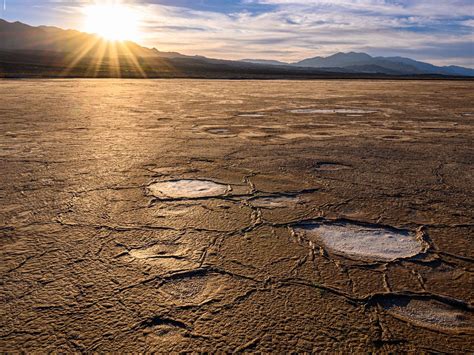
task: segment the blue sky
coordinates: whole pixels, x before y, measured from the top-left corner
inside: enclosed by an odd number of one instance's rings
[[[335,0],[331,1],[315,0],[121,0],[141,16],[143,34],[140,43],[161,50],[233,59],[251,58],[274,59],[293,61],[319,55],[329,55],[339,51],[363,51],[373,55],[401,55],[438,64],[453,64],[474,67],[474,0]],[[20,21],[35,25],[47,24],[67,28],[83,29],[83,17],[81,9],[90,4],[116,0],[6,0],[6,10],[0,10],[0,17],[10,21]]]

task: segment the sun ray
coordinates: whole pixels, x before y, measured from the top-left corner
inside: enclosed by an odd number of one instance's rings
[[[76,66],[79,62],[79,61],[83,59],[101,39],[99,37],[95,37],[95,38],[83,44],[78,50],[74,52],[66,58],[66,62],[70,62],[66,66],[66,67],[61,74],[67,76]]]
[[[87,70],[87,74],[85,75],[90,76],[97,77],[98,72],[101,65],[103,64],[106,52],[107,46],[107,42],[105,41],[100,41],[100,43],[98,49],[97,49],[95,58],[91,62]]]
[[[117,49],[117,43],[119,42],[113,41],[109,41],[109,71],[110,73],[110,69],[115,69],[115,76],[120,78],[121,76],[122,78],[121,67],[120,58],[119,53]]]
[[[121,42],[120,44],[122,49],[126,52],[126,59],[131,60],[133,65],[143,78],[146,78],[147,76],[145,72],[141,66],[138,60],[138,58],[128,47],[128,46],[126,42]]]

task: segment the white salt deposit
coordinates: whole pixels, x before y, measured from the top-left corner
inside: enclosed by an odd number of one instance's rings
[[[468,310],[460,309],[448,304],[434,300],[412,299],[405,297],[398,297],[380,302],[383,308],[394,316],[421,326],[439,328],[448,330],[452,329],[457,331],[464,330],[470,332],[474,332],[474,317],[473,312],[469,312]]]
[[[375,113],[378,111],[374,110],[350,109],[293,109],[295,110],[290,110],[291,113],[300,114],[311,114],[315,113],[326,114],[335,114],[339,113],[344,114],[362,114]]]
[[[387,261],[415,256],[424,250],[423,242],[418,239],[414,233],[381,227],[371,227],[348,223],[314,223],[297,226],[296,231],[304,233],[310,241],[323,244],[330,250],[336,253],[344,254],[354,258]]]
[[[253,206],[263,208],[274,208],[293,207],[302,201],[298,197],[282,196],[276,196],[274,197],[260,197],[249,201]]]
[[[149,185],[148,190],[150,194],[158,198],[164,199],[181,198],[197,198],[221,196],[226,194],[230,190],[228,185],[221,184],[206,180],[198,180],[185,179],[181,180],[176,180],[156,182]]]

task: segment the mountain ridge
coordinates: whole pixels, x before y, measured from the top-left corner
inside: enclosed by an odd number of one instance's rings
[[[352,78],[395,76],[414,76],[433,78],[447,76],[474,76],[474,69],[451,66],[449,72],[427,63],[418,62],[408,58],[397,57],[389,58],[373,57],[364,53],[337,53],[329,57],[319,57],[309,58],[296,63],[251,59],[240,61],[217,59],[200,56],[190,56],[175,52],[162,52],[155,48],[147,48],[130,41],[110,42],[94,34],[85,33],[75,30],[66,30],[50,26],[32,26],[18,22],[10,22],[0,19],[0,77],[61,76],[95,77],[182,77],[227,78],[321,78],[329,77]],[[428,67],[432,72],[426,77]],[[331,66],[334,61],[340,66]]]
[[[346,53],[340,52],[327,57],[318,56],[291,63],[287,63],[278,61],[253,59],[251,60],[244,59],[243,61],[255,63],[266,63],[270,65],[287,65],[301,67],[307,67],[323,69],[336,68],[345,68],[351,70],[357,70],[358,67],[360,72],[373,71],[376,67],[379,71],[389,74],[405,74],[409,75],[424,74],[457,75],[470,76],[474,76],[474,69],[451,65],[452,66],[438,66],[408,58],[398,56],[394,57],[381,57],[383,56],[374,57],[366,53],[356,52],[350,52]]]

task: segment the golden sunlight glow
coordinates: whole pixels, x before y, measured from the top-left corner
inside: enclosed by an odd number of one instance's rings
[[[138,41],[140,37],[139,28],[139,17],[137,12],[132,8],[122,4],[116,3],[109,3],[107,4],[96,4],[84,8],[85,20],[84,30],[90,33],[94,33],[108,40],[115,41],[121,41],[125,40]]]

